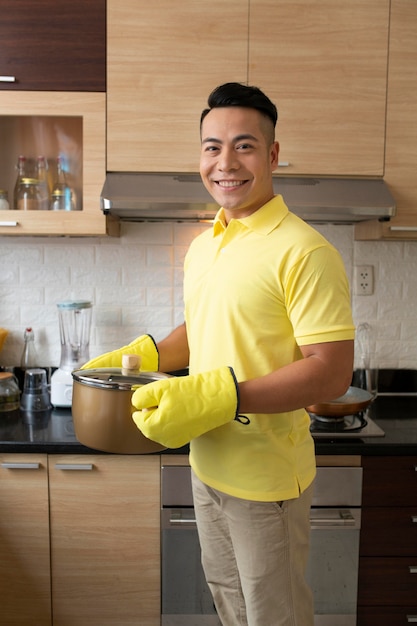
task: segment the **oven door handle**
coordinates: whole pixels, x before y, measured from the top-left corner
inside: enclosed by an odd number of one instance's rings
[[[360,528],[360,511],[343,508],[329,508],[319,509],[315,508],[310,510],[310,523],[311,529],[324,530],[334,529],[343,530],[350,530]],[[196,521],[193,509],[187,509],[183,510],[179,509],[171,509],[167,520],[170,527],[196,527]]]
[[[360,529],[360,511],[356,510],[354,512],[350,509],[343,508],[343,509],[336,508],[334,509],[312,509],[310,513],[310,523],[311,529],[324,529],[328,530],[334,528],[340,530],[346,529],[344,530]]]
[[[194,518],[179,518],[175,516],[169,519],[169,524],[173,526],[178,525],[187,526],[185,525],[194,526],[196,525],[196,519]]]

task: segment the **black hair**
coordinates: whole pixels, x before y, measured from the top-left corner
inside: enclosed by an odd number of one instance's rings
[[[257,87],[235,82],[229,82],[215,88],[208,97],[208,107],[202,111],[200,122],[200,128],[205,117],[213,108],[228,107],[242,107],[251,108],[257,110],[262,114],[270,119],[275,129],[278,116],[278,112],[274,103]]]

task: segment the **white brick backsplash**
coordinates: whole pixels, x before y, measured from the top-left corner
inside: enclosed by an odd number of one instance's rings
[[[36,343],[40,364],[59,366],[60,346],[57,303],[64,300],[83,299],[93,302],[92,327],[90,341],[90,355],[94,356],[127,344],[140,334],[149,333],[158,341],[183,321],[183,306],[182,287],[184,257],[191,239],[211,226],[203,224],[159,223],[122,223],[120,238],[0,238],[0,326],[9,329],[9,335],[0,356],[0,365],[19,364],[23,345],[24,326],[32,325],[35,331]],[[373,265],[375,274],[375,290],[372,296],[351,296],[355,323],[368,322],[375,331],[374,364],[380,367],[417,367],[417,242],[353,242],[353,226],[329,225],[315,226],[341,252],[351,282],[355,265]]]

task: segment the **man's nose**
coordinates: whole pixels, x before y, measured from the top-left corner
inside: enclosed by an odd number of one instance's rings
[[[218,167],[221,171],[225,171],[236,170],[239,165],[236,153],[233,149],[226,149],[228,148],[222,150],[218,163]]]

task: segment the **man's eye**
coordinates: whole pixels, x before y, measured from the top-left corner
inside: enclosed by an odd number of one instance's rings
[[[237,147],[238,150],[246,150],[251,149],[252,146],[250,144],[244,143],[246,144],[239,144]]]

